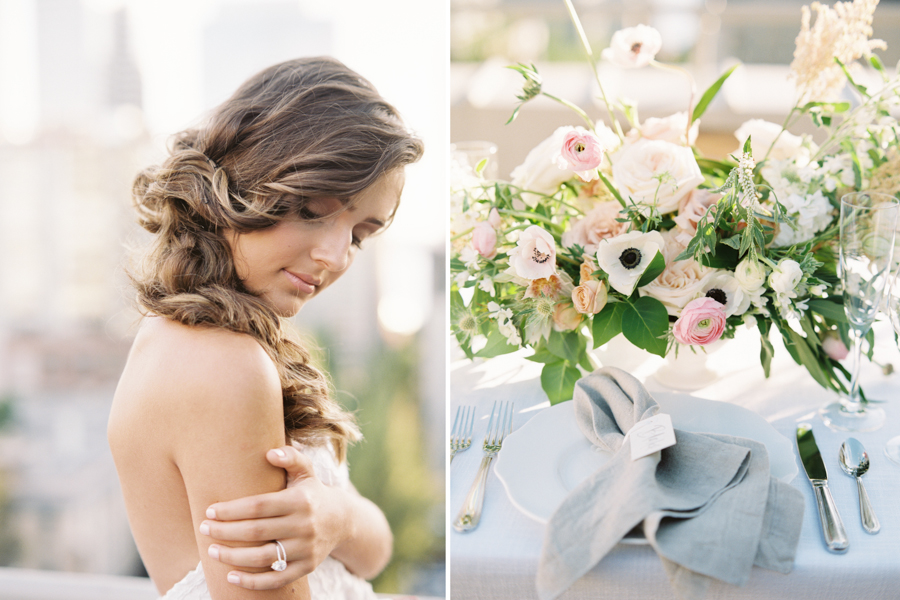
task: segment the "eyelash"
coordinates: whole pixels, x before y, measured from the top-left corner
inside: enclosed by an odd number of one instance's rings
[[[301,218],[305,220],[317,220],[322,218],[322,216],[316,214],[310,210],[306,207],[301,207],[298,212]],[[363,240],[354,235],[352,238],[352,245],[358,249],[362,249],[362,244]]]

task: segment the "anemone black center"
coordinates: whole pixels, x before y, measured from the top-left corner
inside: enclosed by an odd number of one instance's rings
[[[628,248],[622,252],[619,258],[620,263],[627,269],[634,269],[640,264],[642,256],[640,250],[633,248]]]
[[[631,52],[635,54],[638,54],[641,50],[642,46],[642,42],[635,42],[631,47]]]
[[[714,288],[707,291],[706,296],[715,300],[719,303],[723,305],[727,304],[727,294],[722,290],[718,288]]]
[[[550,257],[550,254],[542,253],[536,248],[534,248],[533,253],[533,259],[537,264],[542,264],[548,261]]]

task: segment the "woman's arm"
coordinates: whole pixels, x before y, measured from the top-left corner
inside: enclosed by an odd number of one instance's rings
[[[243,569],[275,560],[267,547],[253,548],[232,547],[232,541],[250,542],[274,538],[283,540],[288,556],[288,569],[282,573],[273,572],[257,574],[240,572],[240,585],[249,589],[269,589],[311,572],[329,555],[345,564],[349,571],[363,578],[372,578],[384,569],[391,556],[392,536],[387,521],[378,506],[351,489],[324,486],[313,476],[309,459],[292,447],[287,446],[267,452],[266,456],[271,464],[285,469],[288,474],[288,488],[284,491],[214,504],[207,513],[211,534],[229,545],[214,545],[219,561]]]
[[[193,519],[198,550],[211,596],[215,600],[309,598],[309,591],[305,578],[265,592],[252,592],[228,582],[229,567],[209,556],[208,547],[216,540],[203,532],[202,524],[209,504],[283,489],[285,485],[284,471],[269,464],[264,458],[267,449],[284,443],[281,389],[276,368],[260,346],[249,337],[217,330],[193,330],[187,343],[177,348],[166,359],[166,368],[162,369],[178,402],[169,402],[172,413],[172,459],[182,475]],[[272,571],[268,566],[250,571]]]

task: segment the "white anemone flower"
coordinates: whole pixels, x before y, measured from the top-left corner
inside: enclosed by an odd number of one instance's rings
[[[664,239],[659,232],[653,231],[646,233],[638,231],[632,231],[613,238],[606,238],[599,242],[596,256],[598,267],[608,274],[609,286],[628,297],[633,292],[639,280],[658,252],[662,252],[665,245]]]
[[[635,68],[642,67],[650,63],[661,49],[662,39],[659,31],[654,28],[642,24],[637,26],[622,29],[614,33],[610,42],[610,47],[603,50],[602,57],[616,65],[623,68]]]
[[[729,271],[719,271],[712,275],[702,288],[702,294],[713,299],[722,304],[726,317],[744,314],[750,306],[751,300],[751,294],[745,292],[739,282]]]

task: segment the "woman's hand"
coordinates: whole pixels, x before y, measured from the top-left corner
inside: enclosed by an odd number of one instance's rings
[[[207,520],[202,523],[199,531],[218,540],[252,542],[261,542],[259,546],[233,547],[217,544],[209,545],[209,556],[233,567],[268,567],[277,560],[276,546],[272,540],[280,540],[287,554],[287,567],[283,572],[271,571],[252,573],[237,570],[229,572],[228,581],[247,589],[261,590],[278,588],[309,574],[336,548],[353,537],[353,497],[345,490],[324,485],[316,478],[311,461],[291,445],[267,451],[266,458],[271,464],[287,470],[287,488],[281,491],[213,504],[207,511]]]

